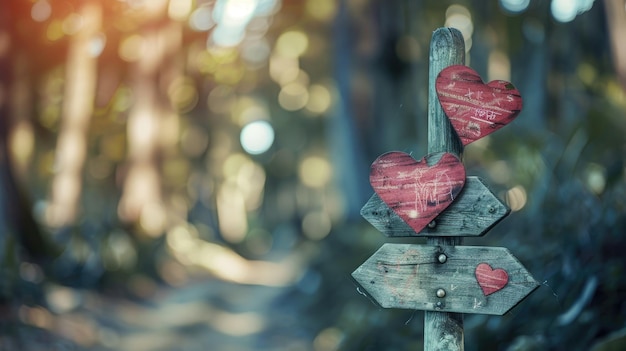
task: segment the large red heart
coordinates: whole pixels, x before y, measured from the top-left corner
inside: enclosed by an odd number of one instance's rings
[[[508,275],[506,271],[502,269],[493,269],[489,264],[485,263],[481,263],[476,267],[475,274],[476,278],[485,296],[487,296],[502,289],[508,282]]]
[[[463,65],[453,65],[442,70],[436,80],[436,90],[442,107],[464,145],[471,143],[501,128],[512,121],[522,109],[522,99],[519,92],[511,83],[500,80],[495,80],[485,84],[477,73],[472,69]]]
[[[465,180],[465,169],[460,160],[454,155],[449,153],[430,155],[419,161],[404,152],[390,152],[382,155],[373,162],[370,172],[370,182],[374,190],[383,201],[393,210],[417,233],[427,225],[441,212],[452,203],[464,186]],[[432,166],[428,165],[427,158],[433,158],[441,156],[440,160]]]

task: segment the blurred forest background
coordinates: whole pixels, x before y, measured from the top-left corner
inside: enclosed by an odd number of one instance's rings
[[[358,215],[373,190],[368,184],[369,164],[385,151],[400,150],[419,156],[426,154],[428,51],[432,31],[441,26],[456,27],[464,34],[468,64],[486,80],[501,79],[512,81],[524,97],[524,110],[512,124],[465,149],[464,160],[468,175],[480,175],[511,208],[513,213],[484,237],[464,240],[466,245],[506,246],[543,285],[504,317],[465,315],[466,350],[626,350],[626,172],[626,6],[624,0],[445,0],[1,0],[0,11],[0,350],[420,350],[423,338],[423,312],[380,309],[359,293],[349,275],[385,242],[424,243],[419,239],[386,239]]]

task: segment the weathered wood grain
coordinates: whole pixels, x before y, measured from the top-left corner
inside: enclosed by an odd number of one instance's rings
[[[424,227],[421,231],[416,232],[375,193],[361,209],[361,215],[378,230],[386,236],[391,237],[432,236],[482,236],[510,213],[510,209],[498,198],[480,178],[474,176],[466,177],[465,185],[454,201],[434,219],[434,225]]]
[[[432,33],[429,54],[428,113],[428,153],[445,152],[451,152],[461,157],[463,146],[442,108],[436,93],[436,77],[447,66],[465,63],[465,48],[463,35],[455,28],[439,28]],[[424,351],[464,351],[463,314],[432,312],[426,311],[424,319]],[[427,242],[433,245],[461,245],[463,237],[430,237]]]
[[[459,159],[452,154],[448,153],[427,156],[421,160],[417,160],[407,153],[395,151],[383,154],[373,162],[370,172],[370,182],[375,192],[388,207],[395,216],[401,218],[401,222],[410,227],[413,231],[418,232],[424,228],[454,201],[463,188],[465,181],[465,168]],[[427,162],[429,158],[438,158],[437,163]]]
[[[439,74],[436,80],[436,90],[442,107],[464,145],[471,143],[492,133],[510,123],[520,112],[522,108],[522,99],[519,92],[509,81],[495,80],[485,84],[477,72],[465,65],[454,65],[445,68]]]
[[[506,248],[498,247],[438,246],[388,243],[383,245],[380,249],[352,273],[353,278],[374,301],[384,308],[414,309],[430,311],[502,315],[507,312],[540,285],[521,264]],[[476,276],[477,267],[485,263],[496,269],[506,272],[508,279],[504,285],[486,295]]]

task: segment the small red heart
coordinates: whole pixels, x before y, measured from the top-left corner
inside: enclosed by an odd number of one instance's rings
[[[481,263],[476,267],[475,274],[476,278],[485,296],[487,296],[502,289],[507,284],[508,280],[508,275],[506,271],[502,269],[493,269],[489,264],[485,263]]]
[[[444,153],[435,165],[429,166],[426,159],[435,155],[430,155],[419,161],[404,152],[390,152],[382,155],[373,162],[370,172],[370,182],[374,190],[383,201],[392,209],[417,233],[419,232],[452,203],[464,186],[465,180],[465,169],[459,158],[449,153]]]
[[[472,69],[463,65],[453,65],[442,70],[436,80],[436,90],[442,107],[464,145],[468,144],[496,131],[512,121],[520,112],[522,108],[522,99],[519,92],[511,83],[500,80],[495,80],[485,84],[477,73]]]

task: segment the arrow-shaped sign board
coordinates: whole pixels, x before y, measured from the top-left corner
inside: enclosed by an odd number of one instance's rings
[[[466,178],[465,187],[451,205],[436,217],[432,226],[428,226],[417,233],[392,209],[375,193],[361,209],[361,215],[377,229],[385,235],[391,237],[426,236],[481,236],[510,213],[510,209],[496,197],[480,178],[473,176]]]
[[[384,244],[377,252],[352,273],[354,279],[376,303],[385,308],[396,308],[448,312],[502,315],[512,308],[539,286],[537,282],[515,257],[506,248],[496,247],[452,246],[433,246],[406,244]]]

